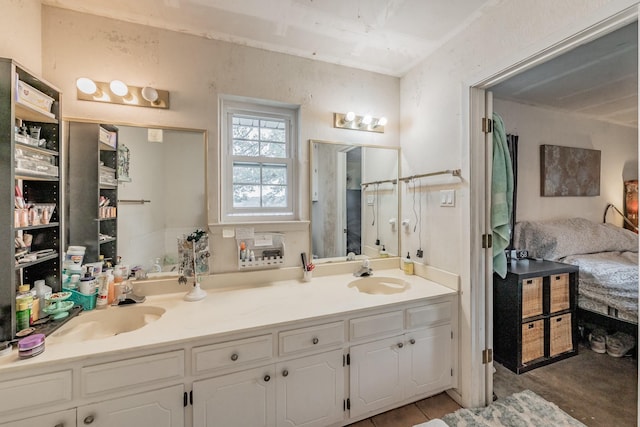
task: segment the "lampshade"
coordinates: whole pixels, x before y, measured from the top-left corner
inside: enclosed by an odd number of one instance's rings
[[[123,82],[119,80],[112,80],[110,83],[110,90],[116,95],[123,97],[127,95],[129,91],[127,85]]]
[[[158,100],[159,95],[156,89],[152,87],[148,86],[144,87],[143,87],[141,91],[142,97],[146,100],[150,102],[154,102]]]

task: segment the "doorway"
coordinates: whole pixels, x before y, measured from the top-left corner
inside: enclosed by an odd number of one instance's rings
[[[479,259],[481,261],[472,261],[471,274],[472,281],[481,284],[479,294],[474,301],[478,314],[479,325],[475,329],[476,336],[488,351],[492,349],[493,338],[492,333],[493,326],[491,248],[473,249],[482,247],[481,237],[491,232],[488,222],[488,207],[491,203],[488,183],[490,181],[491,147],[486,141],[489,134],[471,126],[470,131],[470,174],[474,183],[471,188],[475,201],[471,207],[471,238],[472,260]],[[536,54],[481,80],[469,85],[470,91],[469,109],[470,113],[469,123],[480,124],[483,118],[491,118],[493,110],[492,88],[523,72],[533,68],[584,44],[625,26],[637,20],[638,12],[637,7],[632,7],[556,45],[547,48]],[[478,370],[484,372],[484,390],[485,404],[490,404],[493,390],[493,366],[490,353],[481,366],[477,366]]]

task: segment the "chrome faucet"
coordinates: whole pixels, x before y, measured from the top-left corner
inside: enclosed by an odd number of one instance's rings
[[[133,288],[128,281],[124,281],[120,284],[121,288],[121,293],[119,296],[117,305],[125,305],[138,303],[142,303],[146,300],[146,296],[140,296],[133,293]]]
[[[369,276],[373,274],[373,270],[370,266],[370,262],[368,259],[364,259],[366,260],[363,260],[362,264],[358,271],[354,272],[354,276],[359,277],[364,277]]]

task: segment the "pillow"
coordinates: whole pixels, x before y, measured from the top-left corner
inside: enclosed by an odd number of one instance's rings
[[[638,252],[638,235],[629,230],[609,224],[598,223],[582,218],[569,218],[565,219],[538,221],[523,221],[516,224],[514,235],[514,246],[518,249],[526,249],[532,257],[554,260],[558,260],[570,255],[574,255],[614,251],[625,251]]]

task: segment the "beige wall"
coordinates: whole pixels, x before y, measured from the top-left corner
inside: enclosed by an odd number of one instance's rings
[[[97,120],[108,123],[136,123],[150,125],[196,128],[208,131],[208,160],[209,223],[217,222],[218,172],[218,95],[223,94],[245,96],[301,105],[299,159],[299,192],[301,199],[302,219],[309,219],[308,162],[308,139],[314,139],[397,146],[399,142],[399,79],[306,59],[103,18],[50,7],[43,7],[43,75],[64,91],[64,116]],[[170,110],[162,110],[79,101],[75,99],[75,79],[85,75],[101,82],[118,78],[130,84],[141,86],[149,85],[171,91]],[[371,112],[375,116],[387,116],[389,121],[384,134],[336,129],[332,128],[332,112]],[[236,256],[235,239],[221,239],[221,229],[213,227],[213,272],[233,271]],[[287,265],[298,266],[300,252],[310,250],[307,225],[287,232]],[[265,231],[287,231],[271,226]]]
[[[0,27],[1,31],[0,44],[0,57],[12,58],[35,74],[40,75],[42,71],[41,42],[41,9],[40,0],[0,0]]]
[[[623,171],[634,172],[634,176],[627,176],[627,179],[637,179],[638,155],[638,136],[637,129],[615,125],[571,114],[500,100],[494,98],[494,111],[500,114],[504,120],[507,133],[513,133],[519,136],[518,152],[520,160],[518,168],[517,220],[535,220],[574,217],[582,217],[598,222],[602,221],[604,209],[609,202],[622,210],[623,206]],[[545,144],[600,150],[601,158],[600,196],[588,197],[540,197],[540,159],[539,146]],[[612,212],[608,216],[609,221],[622,226],[622,218]]]
[[[425,263],[460,275],[460,385],[461,401],[467,406],[483,405],[485,368],[481,363],[481,353],[484,348],[485,322],[482,300],[484,283],[471,283],[472,266],[477,266],[480,261],[470,258],[471,248],[472,199],[470,178],[469,111],[469,87],[474,85],[560,42],[637,3],[631,0],[602,0],[585,2],[581,0],[541,1],[504,0],[488,3],[484,10],[478,13],[478,18],[401,79],[401,123],[402,175],[426,173],[443,169],[461,167],[463,179],[460,184],[426,185],[423,195],[423,222],[425,229],[421,236]],[[442,187],[456,189],[456,207],[450,208],[439,207],[439,191]],[[406,232],[402,236],[403,255],[408,249],[413,254],[420,245],[418,233]],[[402,198],[403,216],[412,211],[412,199],[405,193]],[[480,126],[479,122],[471,125]]]

